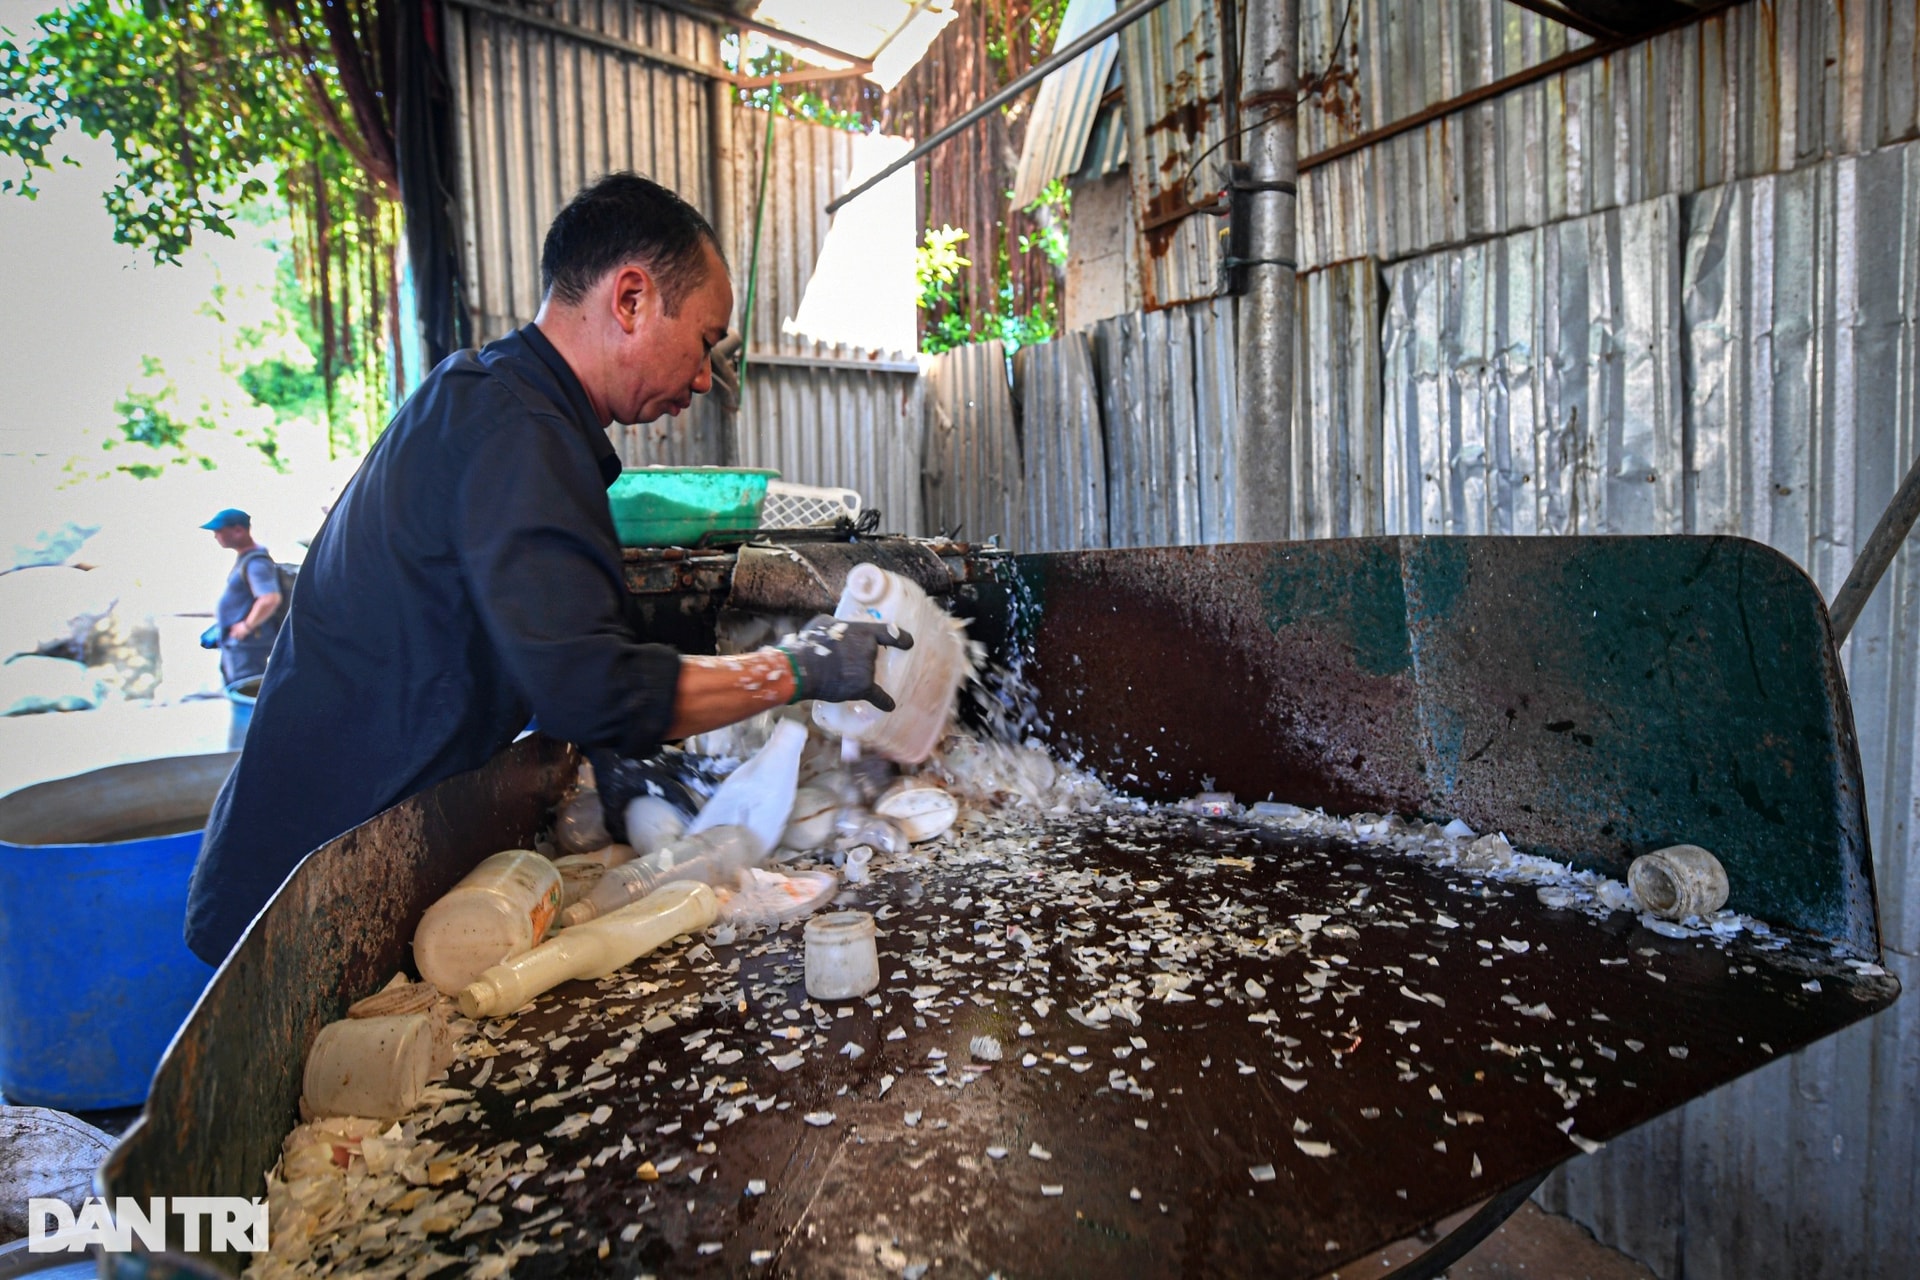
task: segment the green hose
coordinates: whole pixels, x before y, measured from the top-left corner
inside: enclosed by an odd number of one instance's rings
[[[749,275],[741,325],[741,347],[738,374],[739,393],[743,401],[746,392],[749,358],[752,341],[751,321],[757,284],[758,267],[768,176],[774,139],[775,121],[781,101],[780,87],[776,81],[772,86],[774,97],[769,111],[759,175],[749,265]]]

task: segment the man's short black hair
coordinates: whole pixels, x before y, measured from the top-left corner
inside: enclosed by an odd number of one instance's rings
[[[630,172],[615,172],[581,190],[554,219],[545,238],[541,262],[543,291],[561,303],[577,303],[608,273],[633,262],[646,268],[660,289],[665,313],[674,315],[686,294],[706,279],[705,245],[725,259],[713,227],[696,209],[671,190]]]

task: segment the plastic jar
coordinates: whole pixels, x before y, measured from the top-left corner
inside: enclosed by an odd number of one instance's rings
[[[830,913],[812,918],[805,927],[805,986],[809,997],[820,1000],[839,1000],[857,998],[873,992],[879,983],[875,920],[870,913],[856,911]]]
[[[303,1078],[303,1094],[310,1112],[317,1116],[358,1116],[387,1119],[404,1115],[416,1107],[435,1067],[433,1018],[424,1012],[398,1016],[350,1018],[325,1025],[318,1034],[307,1057]]]
[[[1708,916],[1719,910],[1726,902],[1731,888],[1724,867],[1710,851],[1695,845],[1676,845],[1636,858],[1629,868],[1629,885],[1640,904],[1654,916],[1679,921],[1690,916]]]
[[[507,850],[488,857],[424,913],[413,942],[414,957],[421,976],[448,996],[456,996],[490,966],[535,947],[544,939],[562,904],[562,878],[549,859],[528,850]]]

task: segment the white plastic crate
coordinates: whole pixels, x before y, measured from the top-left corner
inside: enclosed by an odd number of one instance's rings
[[[787,528],[792,529],[832,525],[840,518],[857,519],[861,509],[861,495],[854,491],[840,488],[810,486],[774,481],[769,484],[759,520],[760,527],[772,529]]]

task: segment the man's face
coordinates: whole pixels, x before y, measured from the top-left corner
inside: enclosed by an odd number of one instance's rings
[[[247,540],[250,530],[248,526],[235,524],[225,526],[212,532],[217,544],[224,549],[237,549]]]
[[[657,288],[641,290],[634,299],[634,325],[617,349],[617,369],[608,404],[616,422],[642,424],[688,409],[694,395],[706,393],[712,385],[710,351],[725,335],[733,304],[733,291],[722,261],[709,245],[702,248],[706,258],[706,276],[681,299],[676,314],[667,315]]]

